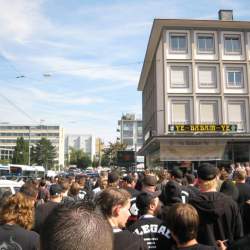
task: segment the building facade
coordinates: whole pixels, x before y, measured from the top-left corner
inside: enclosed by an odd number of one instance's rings
[[[232,162],[241,161],[250,161],[250,119],[249,115],[250,91],[250,22],[242,21],[233,21],[233,13],[229,10],[221,10],[219,14],[219,20],[202,20],[158,19],[154,21],[137,90],[142,91],[143,115],[143,125],[144,145],[140,152],[146,156],[147,166],[160,165],[173,161],[203,161],[212,160]]]
[[[55,125],[20,125],[0,124],[0,156],[1,160],[7,160],[12,158],[17,139],[18,137],[23,137],[25,141],[29,142],[30,146],[35,145],[42,137],[46,138],[52,142],[53,146],[55,146],[57,154],[56,162],[55,163],[62,167],[64,166],[64,131],[62,127]]]
[[[69,157],[71,147],[75,149],[82,150],[93,160],[95,155],[96,149],[96,144],[95,137],[91,135],[66,135],[65,140],[65,155],[68,155]]]
[[[95,160],[99,162],[99,163],[101,162],[101,158],[104,152],[103,153],[104,147],[104,143],[102,139],[100,138],[96,138],[95,151]]]
[[[118,129],[120,142],[127,145],[127,150],[132,150],[137,151],[142,147],[143,143],[142,124],[142,120],[140,119],[136,119],[135,114],[124,114],[118,122]]]

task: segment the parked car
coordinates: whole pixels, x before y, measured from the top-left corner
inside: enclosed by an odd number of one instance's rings
[[[9,192],[12,194],[14,194],[19,191],[21,187],[23,184],[23,182],[20,182],[8,180],[0,180],[0,199],[1,199],[4,193]]]

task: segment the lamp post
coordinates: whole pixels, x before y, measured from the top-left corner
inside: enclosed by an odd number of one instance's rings
[[[29,141],[28,148],[29,146],[28,151],[28,164],[30,167],[30,149],[31,145],[30,147],[31,132],[31,126],[29,126]]]

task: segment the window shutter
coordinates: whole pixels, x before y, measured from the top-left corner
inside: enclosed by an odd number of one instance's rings
[[[188,123],[190,114],[189,113],[189,108],[188,103],[173,103],[172,106],[172,122],[175,123],[183,124]]]
[[[218,122],[218,116],[217,107],[216,103],[200,103],[200,121],[201,123],[214,124]]]
[[[245,114],[244,103],[229,103],[228,106],[228,122],[231,124],[237,124],[237,129],[240,130],[244,130],[245,116]]]
[[[199,67],[198,73],[199,81],[200,86],[211,86],[216,87],[216,68],[214,67]]]
[[[174,87],[188,87],[188,67],[175,67],[175,66],[170,68],[170,78],[171,86]]]

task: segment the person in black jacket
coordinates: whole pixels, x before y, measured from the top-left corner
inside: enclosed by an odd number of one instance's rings
[[[39,236],[37,233],[30,231],[33,224],[34,206],[35,201],[31,198],[20,192],[19,192],[14,195],[8,198],[1,211],[0,216],[0,222],[1,220],[0,229],[0,249],[16,249],[35,250],[39,249],[40,244],[39,241]]]
[[[161,220],[156,217],[161,207],[161,203],[158,197],[161,191],[157,191],[153,193],[147,192],[143,192],[137,196],[136,204],[139,210],[139,219],[127,229],[130,231],[143,236],[144,240],[147,244],[149,249],[163,250],[171,248],[173,242],[171,238],[170,231],[165,223]]]
[[[243,236],[243,231],[241,217],[240,212],[236,203],[231,197],[229,197],[222,193],[216,191],[217,185],[216,177],[217,173],[217,169],[213,164],[203,163],[198,169],[198,179],[201,193],[190,199],[190,203],[197,209],[200,219],[198,234],[198,241],[203,244],[214,246],[217,246],[216,240],[228,240],[233,241],[238,239]]]
[[[131,197],[127,190],[115,188],[108,188],[97,195],[96,200],[97,209],[99,209],[110,224],[112,226],[114,235],[114,250],[143,250],[148,249],[146,244],[144,243],[143,238],[135,234],[134,234],[127,230],[122,230],[126,225],[127,220],[130,215],[129,208],[130,210],[130,199]]]

